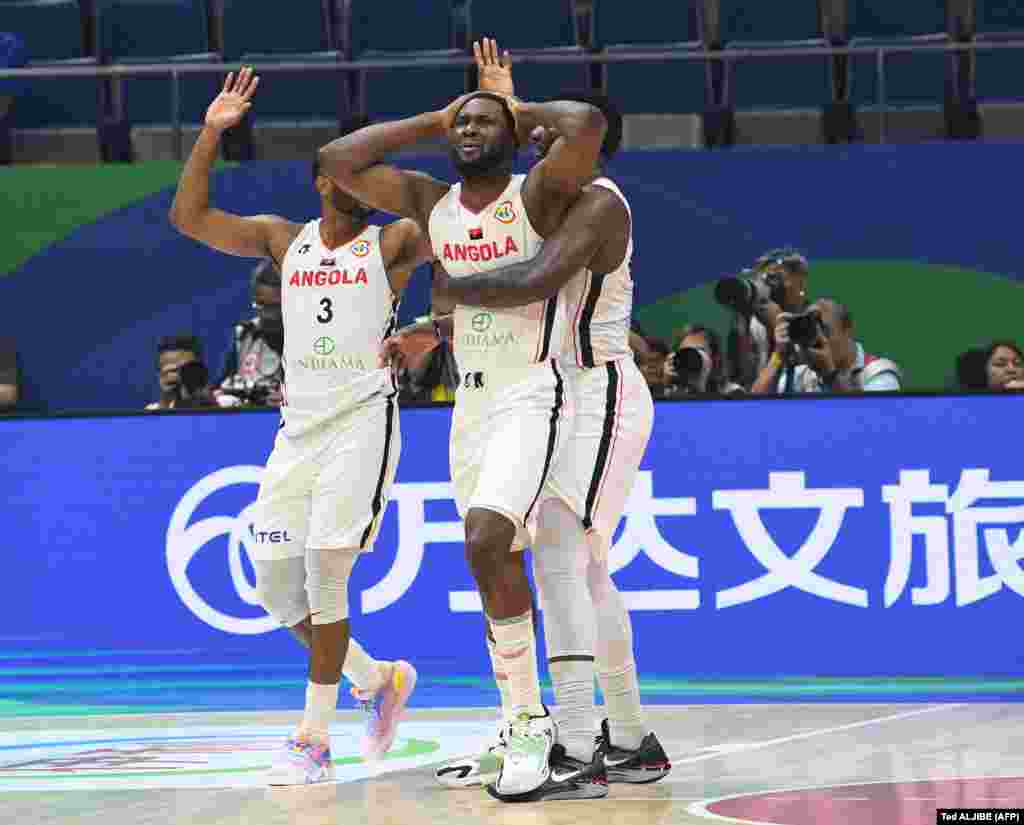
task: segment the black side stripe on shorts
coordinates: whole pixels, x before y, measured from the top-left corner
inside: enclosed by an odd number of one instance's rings
[[[545,485],[550,468],[557,440],[558,423],[563,403],[563,381],[553,359],[549,362],[556,379],[555,390],[555,396],[550,419],[548,442],[543,470],[537,492],[524,517],[524,521],[528,521]]]
[[[365,549],[365,545],[369,538],[376,522],[382,506],[382,495],[389,462],[390,445],[393,429],[395,410],[395,404],[393,395],[387,397],[386,421],[383,456],[379,475],[371,506],[372,514],[371,521],[362,535],[359,545],[360,549]]]
[[[545,305],[542,350],[537,360],[538,362],[542,362],[548,359],[554,323],[556,317],[558,300],[557,295],[546,301]]]
[[[606,396],[606,408],[601,439],[599,445],[594,469],[585,504],[585,513],[582,523],[585,530],[591,529],[593,513],[601,481],[607,465],[611,442],[616,422],[616,413],[618,400],[619,378],[614,362],[608,362],[606,366],[608,377]]]
[[[578,334],[582,366],[590,368],[595,367],[590,326],[603,285],[604,274],[591,273],[591,283],[579,321]]]

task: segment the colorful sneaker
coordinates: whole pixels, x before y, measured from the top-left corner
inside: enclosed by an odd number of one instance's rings
[[[464,757],[446,762],[435,770],[435,778],[439,784],[449,788],[462,788],[483,786],[496,782],[507,745],[508,724],[504,719],[499,722],[494,743],[482,754]]]
[[[391,679],[374,694],[367,694],[353,687],[352,693],[362,704],[363,708],[369,715],[366,733],[363,738],[361,748],[364,761],[374,761],[381,758],[391,747],[404,709],[417,681],[417,671],[407,662],[400,660],[394,663]]]
[[[267,775],[267,784],[273,786],[284,786],[303,785],[326,782],[334,779],[335,775],[329,745],[289,738],[280,752],[276,755]]]
[[[499,793],[493,784],[487,787],[488,793],[493,797],[505,802],[533,802],[547,800],[573,800],[605,798],[608,794],[608,781],[601,753],[595,752],[593,759],[588,763],[568,755],[561,744],[556,744],[551,748],[549,777],[541,786],[528,793],[513,795]]]
[[[654,733],[650,733],[643,739],[639,748],[635,750],[628,750],[611,745],[608,719],[602,721],[598,749],[603,757],[609,782],[614,783],[647,784],[660,780],[670,772],[671,766],[669,758]]]
[[[537,789],[547,781],[552,771],[549,762],[556,735],[555,723],[546,708],[543,716],[533,716],[523,713],[511,721],[508,733],[507,747],[497,779],[492,786],[488,786],[489,793],[493,786],[497,798],[526,794]]]

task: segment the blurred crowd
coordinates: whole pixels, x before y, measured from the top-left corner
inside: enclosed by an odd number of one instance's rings
[[[715,287],[715,299],[729,310],[733,321],[725,335],[706,324],[689,324],[676,331],[671,343],[634,325],[630,340],[634,356],[656,399],[819,393],[902,392],[906,387],[902,366],[858,337],[853,310],[838,297],[809,300],[811,275],[808,259],[795,249],[777,249],[764,254],[739,275],[720,280]],[[250,287],[252,315],[233,326],[228,354],[219,371],[211,373],[200,338],[190,333],[161,337],[156,346],[156,398],[146,410],[192,409],[199,407],[280,406],[284,396],[283,334],[280,273],[270,260],[264,260],[252,272]],[[954,391],[1024,391],[1024,350],[1013,340],[998,340],[970,349],[956,358]],[[407,403],[451,402],[458,382],[458,367],[447,341],[417,361],[404,364],[398,376],[401,400]],[[20,369],[14,340],[0,337],[0,412],[15,410],[19,397]]]

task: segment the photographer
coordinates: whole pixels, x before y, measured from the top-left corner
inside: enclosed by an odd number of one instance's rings
[[[736,395],[744,392],[742,387],[727,380],[723,372],[721,339],[717,332],[704,325],[687,325],[682,332],[682,337],[676,351],[665,360],[663,369],[666,385],[662,397],[667,398],[698,394]]]
[[[809,265],[805,256],[795,249],[783,248],[767,252],[758,259],[751,270],[746,270],[738,276],[720,280],[715,289],[715,300],[736,312],[734,328],[729,337],[728,358],[729,376],[744,387],[749,387],[766,364],[776,347],[771,331],[775,329],[781,312],[800,313],[807,305],[807,294],[809,275]]]
[[[863,347],[855,338],[852,314],[846,306],[832,299],[821,299],[811,306],[807,312],[797,315],[781,313],[775,329],[776,349],[759,375],[751,390],[753,394],[829,393],[852,393],[882,391],[898,391],[902,389],[902,375],[899,366],[893,361],[866,353]]]
[[[161,399],[146,406],[146,410],[189,409],[200,407],[217,406],[208,387],[208,371],[201,358],[201,347],[196,336],[185,334],[160,338],[157,350],[158,379]]]
[[[254,270],[251,278],[252,306],[256,311],[256,316],[235,326],[232,348],[225,364],[224,375],[216,392],[219,403],[223,406],[236,406],[240,404],[278,406],[282,403],[283,367],[283,329],[281,299],[281,273],[270,259],[265,259]]]

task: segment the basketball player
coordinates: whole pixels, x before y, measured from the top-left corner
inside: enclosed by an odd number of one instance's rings
[[[633,247],[631,211],[619,188],[605,176],[602,167],[620,148],[623,117],[605,96],[587,93],[566,93],[559,98],[583,100],[601,109],[609,126],[591,180],[559,229],[533,261],[463,278],[450,278],[443,270],[435,270],[434,299],[443,305],[462,303],[490,308],[510,307],[547,299],[563,289],[568,297],[571,319],[570,346],[560,365],[576,401],[574,430],[548,484],[551,500],[542,502],[533,562],[544,611],[549,668],[561,714],[557,737],[571,759],[587,759],[594,726],[593,685],[578,664],[581,658],[597,656],[597,672],[610,717],[602,723],[601,743],[610,782],[654,782],[670,772],[669,760],[655,734],[647,730],[641,710],[629,615],[609,573],[607,547],[622,515],[650,435],[654,406],[646,383],[635,364],[629,344],[633,289],[630,267]],[[455,788],[487,783],[503,749],[500,731],[497,743],[481,756],[452,761],[435,771],[438,782]],[[481,88],[512,94],[511,63],[500,57],[495,41],[485,39],[476,53]],[[574,639],[564,631],[576,625],[564,615],[589,608],[572,585],[583,568],[596,618],[596,634]],[[385,351],[405,350],[410,354],[436,345],[433,330],[411,328],[385,342]],[[557,134],[539,127],[531,137],[538,158],[544,158]],[[495,662],[495,677],[505,706],[507,693],[499,663]]]
[[[500,799],[545,798],[588,798],[607,795],[606,781],[599,759],[582,767],[558,765],[553,722],[540,700],[530,588],[522,565],[509,550],[522,544],[535,519],[539,498],[571,422],[569,399],[558,362],[568,320],[563,296],[507,310],[486,311],[467,305],[456,307],[453,321],[456,356],[464,377],[456,395],[450,446],[451,473],[458,509],[465,522],[466,552],[494,638],[496,655],[506,673],[513,719],[501,771],[490,791]],[[461,96],[445,109],[390,123],[372,125],[339,139],[321,150],[322,168],[347,192],[372,206],[413,219],[428,230],[435,256],[456,278],[531,259],[557,228],[592,172],[605,133],[605,117],[593,106],[576,102],[527,103],[485,92]],[[461,181],[454,185],[381,163],[388,154],[423,140],[445,137]],[[527,176],[511,174],[520,136],[539,126],[555,129],[559,137]]]
[[[365,758],[380,757],[392,744],[399,715],[415,684],[416,672],[408,663],[375,661],[349,635],[347,583],[360,552],[371,550],[386,506],[401,448],[393,378],[375,362],[380,342],[393,328],[398,299],[414,267],[430,258],[429,246],[415,221],[401,220],[383,228],[367,225],[370,210],[337,188],[314,164],[313,179],[321,200],[322,218],[300,225],[274,215],[239,216],[209,207],[209,177],[223,131],[238,123],[249,108],[259,79],[246,67],[236,77],[229,74],[222,91],[208,109],[204,126],[183,171],[169,218],[181,232],[219,251],[240,256],[272,258],[281,270],[286,384],[281,426],[259,490],[254,528],[257,589],[264,608],[310,648],[310,666],[304,715],[294,735],[289,738],[267,777],[272,785],[309,784],[333,777],[328,730],[337,705],[340,677],[343,671],[372,715],[363,748]]]

